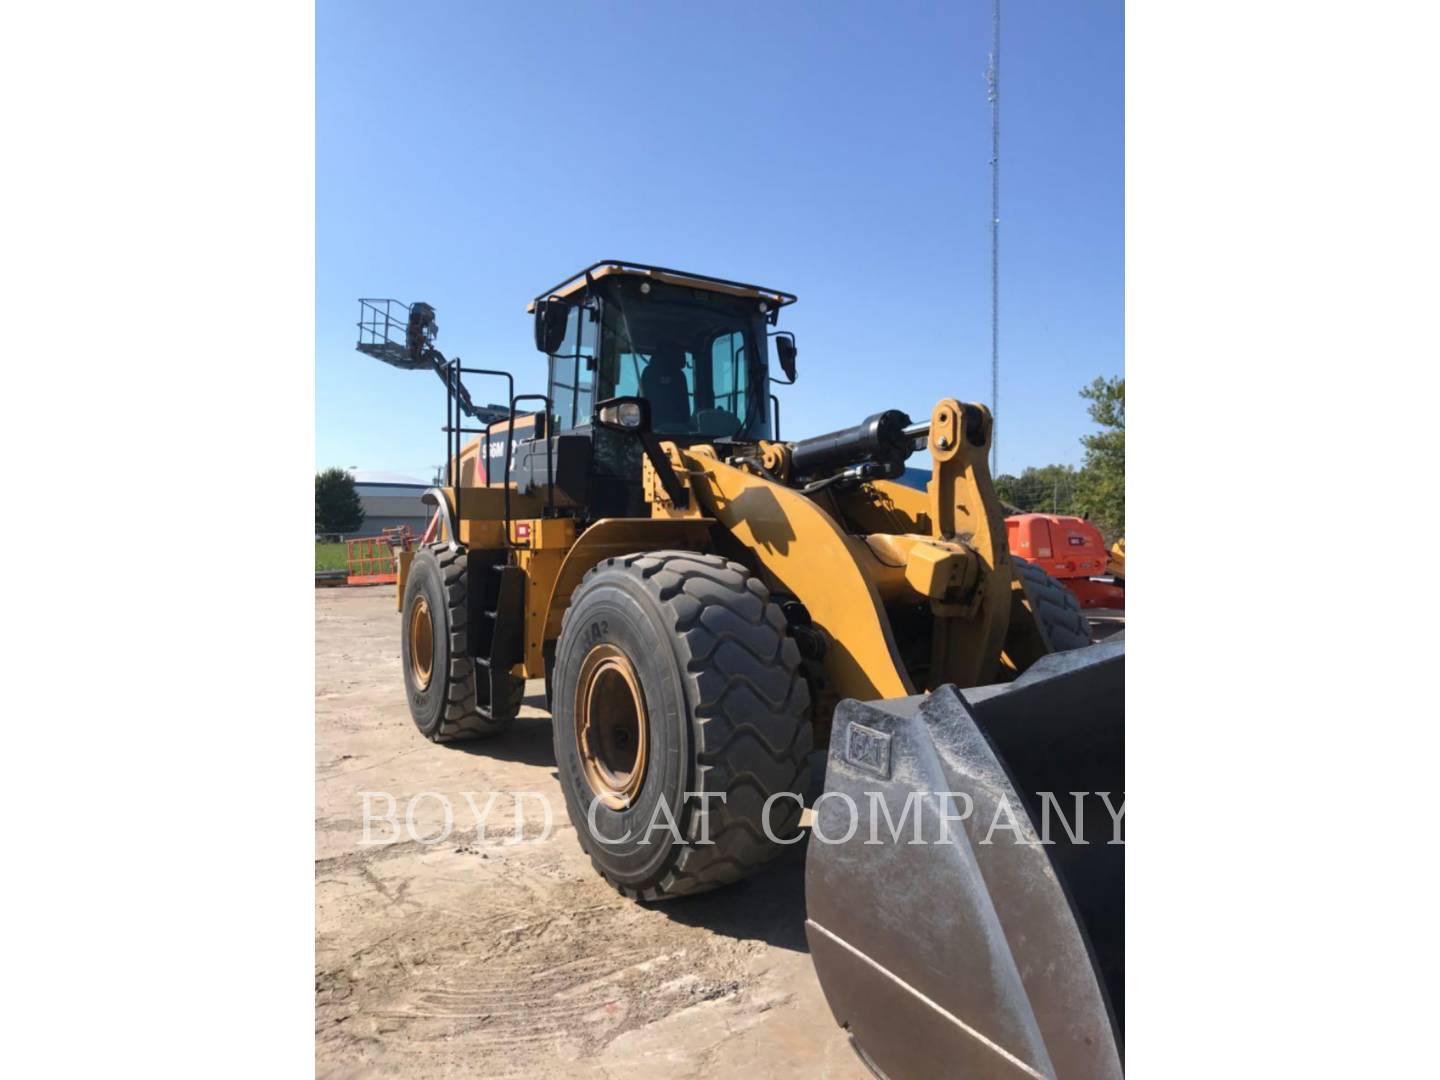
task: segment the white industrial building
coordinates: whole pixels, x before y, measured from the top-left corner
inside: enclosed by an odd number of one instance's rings
[[[431,509],[421,502],[423,492],[434,485],[418,478],[384,470],[350,469],[366,517],[357,531],[342,534],[343,539],[379,535],[383,529],[408,525],[417,537],[423,533],[431,514]]]

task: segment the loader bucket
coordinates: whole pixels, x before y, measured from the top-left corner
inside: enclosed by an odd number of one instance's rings
[[[819,980],[834,1014],[867,1066],[884,1077],[1074,1077],[1090,1080],[1122,1076],[1123,944],[1123,810],[1123,639],[1045,657],[1013,683],[959,691],[948,685],[929,695],[865,703],[846,700],[836,710],[823,794],[815,804],[806,873],[807,936]],[[1077,816],[1075,792],[1085,793]]]

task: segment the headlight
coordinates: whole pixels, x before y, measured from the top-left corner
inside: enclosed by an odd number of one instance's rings
[[[642,410],[639,403],[631,401],[602,407],[600,411],[600,420],[605,424],[633,429],[641,427],[642,419]]]

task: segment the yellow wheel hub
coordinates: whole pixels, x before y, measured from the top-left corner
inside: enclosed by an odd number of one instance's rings
[[[428,602],[423,594],[417,596],[410,613],[409,662],[413,680],[417,689],[424,690],[428,687],[432,674],[434,643],[434,626]]]
[[[594,795],[606,806],[620,811],[630,806],[643,784],[647,758],[647,715],[638,677],[631,662],[618,647],[607,643],[594,646],[582,662],[577,684],[575,707],[577,748],[586,779]]]

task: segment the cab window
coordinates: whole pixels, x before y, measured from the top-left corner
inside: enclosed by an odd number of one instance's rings
[[[652,421],[657,432],[686,433],[690,431],[695,399],[695,357],[691,352],[675,347],[661,347],[650,353],[621,350],[615,354],[616,374],[614,396],[643,396],[652,401]]]
[[[559,350],[550,357],[550,395],[555,414],[555,429],[563,431],[589,422],[594,404],[595,365],[597,326],[594,309],[576,305],[568,312],[566,336]]]
[[[656,287],[642,293],[637,282],[608,282],[603,297],[603,324],[599,357],[601,396],[640,396],[649,402],[652,428],[658,434],[695,435],[707,438],[769,438],[769,421],[764,373],[764,336],[759,315],[739,310],[736,304],[688,290]]]
[[[738,418],[743,418],[746,412],[747,370],[747,359],[745,353],[745,334],[739,331],[715,337],[711,349],[713,408],[725,411]]]

